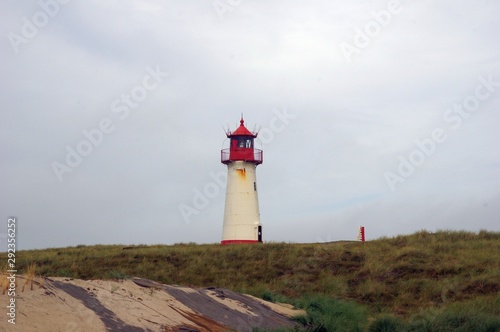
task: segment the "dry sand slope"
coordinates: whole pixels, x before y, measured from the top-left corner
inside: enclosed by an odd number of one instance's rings
[[[82,280],[63,278],[45,278],[42,286],[36,284],[31,291],[29,284],[21,293],[22,283],[18,283],[16,301],[16,325],[7,322],[7,306],[9,299],[8,294],[0,295],[0,304],[4,312],[0,325],[0,331],[54,331],[75,332],[98,331],[211,331],[251,331],[253,326],[270,329],[295,325],[289,317],[304,314],[303,312],[224,289],[214,288],[191,288],[159,284],[149,280],[136,278],[123,281]]]

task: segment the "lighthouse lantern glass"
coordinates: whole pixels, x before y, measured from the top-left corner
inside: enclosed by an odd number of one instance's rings
[[[232,148],[236,149],[247,148],[253,148],[253,137],[249,136],[240,136],[232,138]]]
[[[246,136],[236,136],[231,138],[230,159],[233,160],[247,160],[251,161],[255,159],[254,158],[253,141],[254,137],[244,135]]]

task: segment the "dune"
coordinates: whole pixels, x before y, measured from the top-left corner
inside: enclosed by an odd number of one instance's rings
[[[300,310],[295,310],[287,306],[269,302],[247,295],[216,287],[198,288],[159,284],[150,280],[138,278],[126,280],[85,280],[55,277],[45,278],[31,289],[28,284],[22,292],[22,282],[18,282],[16,289],[16,325],[8,322],[5,314],[0,323],[0,331],[70,331],[74,332],[95,331],[178,331],[184,332],[251,331],[253,327],[271,329],[296,326],[291,317],[305,314]],[[5,309],[9,302],[9,297],[6,292],[0,298],[0,306]]]

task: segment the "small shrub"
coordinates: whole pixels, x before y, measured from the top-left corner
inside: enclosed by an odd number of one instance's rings
[[[451,310],[445,310],[435,315],[431,313],[419,319],[414,320],[410,322],[407,330],[413,332],[427,331],[460,332],[467,332],[471,331],[480,332],[496,332],[500,331],[500,318],[494,316],[486,315],[480,312],[476,312],[473,310],[470,312],[458,312]]]
[[[374,322],[370,324],[368,331],[371,332],[396,332],[403,331],[404,329],[404,324],[400,319],[390,316],[385,316],[375,320]]]
[[[274,297],[274,296],[270,291],[266,290],[265,290],[262,295],[262,299],[266,301],[273,302],[275,302]]]
[[[321,332],[324,331],[362,331],[366,323],[367,315],[365,309],[361,306],[352,302],[346,302],[333,298],[325,296],[315,296],[303,299],[297,303],[297,306],[306,310],[308,317],[304,318],[297,318],[298,321],[306,322],[306,325],[314,327],[313,331]]]
[[[268,290],[264,290],[261,294],[261,296],[260,296],[263,300],[275,303],[287,303],[290,301],[285,296],[278,294],[276,294]]]
[[[118,280],[122,280],[127,278],[127,276],[120,271],[116,270],[111,270],[109,273],[110,278],[113,279]]]

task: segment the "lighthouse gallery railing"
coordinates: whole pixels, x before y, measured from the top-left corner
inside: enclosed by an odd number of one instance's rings
[[[221,150],[221,162],[225,164],[229,163],[231,161],[239,160],[253,162],[260,165],[263,161],[263,151],[260,149],[241,149],[240,151],[236,150],[232,154],[229,148]],[[253,153],[250,151],[253,150]]]

